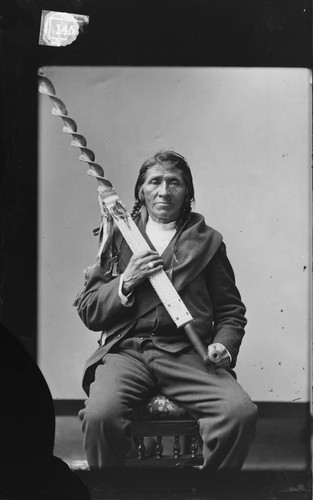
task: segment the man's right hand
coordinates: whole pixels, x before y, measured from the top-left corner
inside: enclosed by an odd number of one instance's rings
[[[124,272],[122,290],[123,294],[127,296],[130,293],[141,283],[163,268],[163,264],[162,260],[157,252],[152,250],[146,250],[144,251],[132,256]]]

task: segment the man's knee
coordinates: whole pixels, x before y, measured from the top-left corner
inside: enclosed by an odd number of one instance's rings
[[[227,405],[226,417],[229,422],[233,422],[234,427],[236,426],[243,427],[254,428],[257,420],[257,413],[258,415],[257,407],[251,400],[249,397],[244,395],[240,398],[232,400],[231,404]]]
[[[121,405],[116,401],[96,401],[94,402],[89,400],[86,404],[86,407],[80,412],[79,416],[82,421],[83,429],[98,429],[107,430],[108,432],[112,431],[115,427],[119,425],[123,416]]]
[[[246,394],[235,398],[230,398],[221,404],[213,417],[213,421],[220,428],[226,427],[229,431],[232,429],[246,429],[253,433],[257,419],[257,407]],[[202,430],[206,433],[210,434],[212,423],[212,417],[209,413],[206,417],[202,418],[200,423]]]

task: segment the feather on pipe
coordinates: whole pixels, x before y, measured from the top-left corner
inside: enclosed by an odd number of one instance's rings
[[[110,251],[113,226],[114,221],[133,253],[139,253],[150,248],[117,194],[110,181],[105,178],[103,168],[95,160],[95,153],[88,148],[86,138],[77,132],[77,126],[74,120],[68,116],[68,111],[63,101],[57,96],[52,82],[44,74],[40,69],[38,73],[39,83],[39,92],[49,97],[53,104],[52,114],[62,119],[63,123],[63,132],[72,135],[71,145],[80,149],[79,160],[88,164],[89,168],[87,173],[98,180],[98,196],[101,214],[100,239],[100,244],[97,256],[97,262],[103,253]],[[209,356],[206,348],[192,327],[193,318],[163,269],[151,276],[149,280],[167,311],[178,328],[183,327],[188,338],[210,370],[210,365],[217,362],[217,356]]]

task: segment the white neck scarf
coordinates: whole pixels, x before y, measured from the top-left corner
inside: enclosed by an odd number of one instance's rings
[[[159,223],[151,219],[149,216],[146,226],[146,233],[152,243],[156,249],[160,256],[166,248],[176,232],[176,220],[168,223]]]

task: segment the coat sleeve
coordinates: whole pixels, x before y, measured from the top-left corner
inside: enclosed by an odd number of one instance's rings
[[[226,253],[226,248],[223,242],[210,262],[208,269],[208,288],[212,303],[213,309],[213,343],[218,342],[224,345],[229,351],[232,357],[231,368],[235,366],[240,346],[245,332],[245,328],[247,321],[245,317],[246,309],[241,299],[240,293],[236,286],[234,273]]]
[[[77,307],[78,314],[86,326],[91,330],[96,331],[100,331],[108,329],[126,315],[131,313],[132,307],[125,307],[122,303],[118,291],[120,276],[112,278],[108,281],[105,275],[105,271],[100,265],[96,265],[90,277],[87,282],[86,286],[79,299]]]

